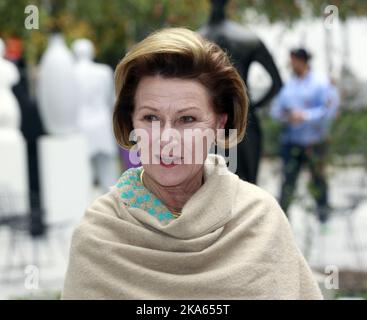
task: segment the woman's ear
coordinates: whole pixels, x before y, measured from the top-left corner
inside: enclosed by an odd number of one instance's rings
[[[217,129],[224,129],[228,118],[228,116],[225,112],[224,114],[220,114],[218,115],[217,124]]]
[[[225,145],[225,134],[224,130],[228,117],[228,115],[224,113],[223,114],[219,114],[217,117],[217,128],[215,142],[216,145]],[[219,129],[219,133],[218,131]]]

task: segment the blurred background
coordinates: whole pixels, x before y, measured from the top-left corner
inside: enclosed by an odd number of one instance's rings
[[[256,183],[278,198],[282,179],[279,138],[283,126],[270,116],[270,107],[281,86],[291,77],[292,71],[289,61],[289,51],[294,48],[306,48],[312,55],[311,68],[324,75],[335,86],[339,97],[338,110],[329,130],[326,163],[326,175],[329,187],[330,216],[326,226],[320,224],[315,213],[315,203],[309,191],[310,174],[306,169],[300,172],[294,197],[288,213],[298,245],[311,266],[327,299],[354,298],[367,298],[367,64],[367,3],[363,0],[334,1],[312,0],[231,0],[227,1],[193,0],[87,0],[18,0],[0,0],[0,299],[58,299],[62,288],[72,231],[93,199],[108,191],[125,169],[134,165],[128,160],[128,153],[117,146],[113,138],[111,120],[114,101],[113,74],[114,68],[130,47],[153,31],[163,27],[183,26],[211,35],[211,28],[222,18],[222,13],[265,48],[268,59],[240,51],[233,53],[234,60],[252,60],[241,74],[245,78],[253,105],[261,99],[261,108],[252,110],[262,133],[262,145]],[[262,100],[277,81],[279,87]],[[230,47],[216,40],[231,54]]]

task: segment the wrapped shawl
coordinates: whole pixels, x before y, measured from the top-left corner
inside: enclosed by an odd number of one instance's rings
[[[185,204],[180,217],[166,221],[161,221],[141,208],[128,206],[122,198],[117,184],[108,193],[98,198],[87,210],[80,224],[73,233],[69,263],[62,295],[64,299],[321,299],[322,296],[310,269],[295,243],[290,226],[285,215],[273,197],[261,188],[241,180],[227,169],[222,157],[215,155],[209,155],[204,164],[204,183],[200,188]]]

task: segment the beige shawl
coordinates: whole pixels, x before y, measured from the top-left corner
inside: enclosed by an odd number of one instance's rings
[[[256,186],[243,181],[225,167],[222,156],[209,155],[204,165],[204,174],[205,182],[184,206],[180,217],[164,225],[155,217],[138,208],[129,208],[124,205],[114,187],[106,194],[97,199],[88,209],[82,221],[73,234],[69,264],[62,299],[322,299],[321,293],[305,260],[296,246],[289,223],[275,199],[268,193]]]

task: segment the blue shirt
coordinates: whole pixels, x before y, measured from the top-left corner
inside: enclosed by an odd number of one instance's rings
[[[324,141],[327,135],[332,120],[336,115],[339,104],[339,96],[336,87],[327,80],[317,76],[314,72],[310,71],[302,78],[294,76],[283,86],[280,92],[274,100],[271,107],[270,113],[273,118],[281,122],[283,125],[281,136],[281,143],[291,143],[306,146]],[[305,121],[295,124],[290,123],[287,119],[286,112],[292,110],[299,110],[305,113]]]

